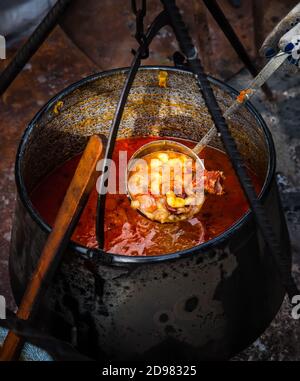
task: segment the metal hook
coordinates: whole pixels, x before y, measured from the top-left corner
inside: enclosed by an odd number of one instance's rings
[[[146,15],[146,0],[142,0],[142,7],[138,9],[137,7],[136,0],[131,0],[131,4],[133,13],[134,13],[136,16],[139,11],[140,13],[143,17]]]

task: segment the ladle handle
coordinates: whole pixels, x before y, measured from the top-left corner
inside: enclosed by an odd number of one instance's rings
[[[213,126],[204,136],[197,144],[193,149],[193,152],[198,155],[213,139],[217,134],[217,129]]]
[[[244,97],[238,97],[232,104],[225,112],[223,116],[225,119],[228,118],[256,93],[256,92],[271,76],[286,60],[288,58],[288,54],[284,52],[280,51],[277,55],[270,60],[252,81],[249,83],[247,88],[240,93],[240,95],[244,92]],[[208,145],[217,134],[217,130],[214,125],[204,136],[200,141],[194,148],[193,151],[198,154]]]
[[[203,137],[200,141],[193,149],[194,153],[198,155],[213,139],[217,136],[218,132],[215,126],[214,126],[210,128],[210,129]],[[225,111],[224,115],[223,115],[225,119],[230,118],[230,116],[242,106],[246,101],[250,99],[255,92],[253,91],[248,93],[243,102],[235,100],[229,108]]]
[[[42,297],[44,296],[50,282],[57,269],[63,254],[70,240],[81,213],[86,203],[89,194],[96,182],[96,178],[97,174],[96,169],[97,164],[101,157],[102,151],[102,144],[101,139],[95,135],[90,138],[75,173],[62,204],[59,210],[52,230],[49,235],[40,257],[39,261],[24,295],[16,315],[18,319],[27,320],[33,318]],[[10,331],[5,340],[0,355],[0,361],[10,361],[18,359],[23,343],[23,339],[15,333]]]

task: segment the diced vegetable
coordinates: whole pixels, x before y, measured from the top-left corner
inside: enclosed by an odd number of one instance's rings
[[[129,174],[129,192],[132,200],[131,205],[134,208],[139,210],[150,219],[161,223],[182,221],[192,217],[192,216],[200,211],[204,201],[204,189],[208,193],[222,194],[223,190],[221,183],[223,176],[221,172],[215,171],[202,171],[201,175],[204,182],[197,183],[196,168],[195,161],[187,155],[171,151],[160,151],[149,154],[142,158],[146,163],[147,171],[143,165],[143,172],[137,168]]]

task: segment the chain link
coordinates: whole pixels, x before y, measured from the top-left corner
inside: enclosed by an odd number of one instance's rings
[[[144,18],[146,14],[147,7],[146,6],[146,0],[142,0],[141,3],[141,7],[139,8],[138,9],[137,4],[136,0],[131,0],[132,10],[136,17],[136,30],[135,37],[140,46],[141,50],[142,50],[141,57],[143,59],[145,59],[149,57],[149,49],[146,36],[144,30]],[[135,54],[135,52],[133,49],[133,53]]]

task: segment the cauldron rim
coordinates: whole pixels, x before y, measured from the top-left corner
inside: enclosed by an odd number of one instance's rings
[[[16,156],[15,171],[15,178],[18,195],[23,205],[33,219],[44,232],[50,233],[51,228],[43,219],[34,207],[32,203],[21,174],[21,163],[27,142],[30,135],[37,122],[43,114],[53,107],[59,100],[82,86],[101,78],[107,77],[117,73],[126,73],[130,67],[122,67],[96,73],[81,79],[68,86],[51,98],[35,115],[26,128],[21,138]],[[128,256],[117,254],[108,253],[99,249],[92,249],[72,241],[69,243],[70,247],[88,259],[95,254],[99,256],[99,259],[106,263],[113,264],[148,264],[174,260],[185,257],[192,256],[201,252],[202,255],[216,244],[226,240],[242,227],[252,216],[252,212],[249,210],[229,228],[219,235],[212,239],[201,244],[188,249],[162,255],[152,256]],[[274,144],[271,133],[262,117],[251,102],[247,100],[245,107],[256,120],[259,125],[262,129],[268,152],[268,165],[266,177],[258,198],[263,200],[274,176],[276,164],[276,154]],[[211,84],[215,85],[229,95],[234,96],[240,94],[236,89],[220,80],[208,75],[207,77]],[[188,69],[179,69],[175,67],[162,65],[144,65],[138,71],[147,70],[164,70],[193,75]]]

